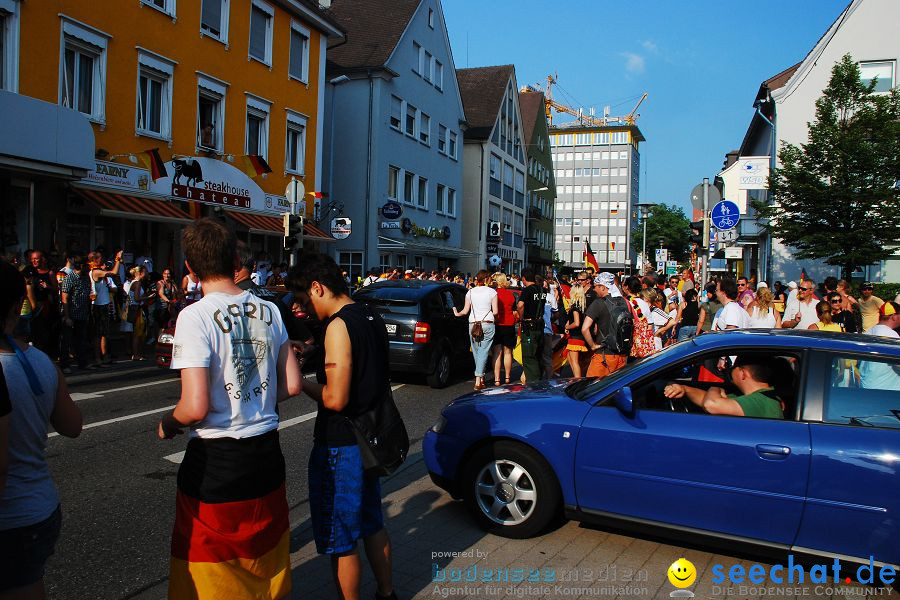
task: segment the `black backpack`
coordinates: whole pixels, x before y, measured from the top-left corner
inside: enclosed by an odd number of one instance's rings
[[[604,299],[610,316],[610,325],[609,330],[599,342],[605,353],[617,355],[628,355],[631,350],[634,328],[634,322],[632,314],[625,299],[621,297],[613,298],[607,295]]]

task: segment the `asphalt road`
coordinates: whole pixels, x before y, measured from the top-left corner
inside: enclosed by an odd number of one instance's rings
[[[171,528],[173,523],[178,453],[186,449],[187,435],[163,442],[155,437],[159,416],[176,403],[181,389],[176,374],[144,368],[136,372],[123,372],[71,383],[70,391],[83,412],[85,428],[80,437],[73,440],[55,435],[48,440],[47,459],[61,496],[64,527],[55,554],[48,562],[45,580],[51,598],[128,598],[165,595]],[[282,427],[280,438],[287,465],[287,490],[292,525],[306,518],[308,502],[306,464],[312,444],[315,404],[303,394],[280,404]],[[410,455],[420,452],[422,437],[449,400],[471,389],[471,382],[460,379],[444,390],[431,390],[419,378],[395,378],[395,399],[406,423],[412,441]]]

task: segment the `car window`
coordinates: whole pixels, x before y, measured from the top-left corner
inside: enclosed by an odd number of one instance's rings
[[[848,356],[833,356],[824,403],[824,422],[862,426],[871,426],[900,429],[900,361],[882,357],[864,358]]]
[[[776,354],[768,352],[735,350],[732,356],[723,356],[723,350],[701,355],[654,372],[631,386],[633,398],[637,409],[690,413],[703,413],[707,412],[697,403],[689,399],[690,394],[677,398],[668,398],[664,392],[667,385],[674,384],[696,391],[700,398],[711,390],[715,393],[720,390],[740,403],[745,410],[750,411],[752,407],[760,411],[759,401],[766,403],[770,400],[777,402],[784,417],[790,419],[794,418],[797,399],[799,357],[791,354]],[[765,375],[767,388],[746,393],[734,384],[731,379],[733,364],[741,364],[748,361],[762,367],[757,372]],[[761,414],[750,413],[746,415],[764,418],[776,418],[775,413],[765,412]]]
[[[457,306],[456,305],[453,295],[450,290],[443,290],[441,293],[441,297],[443,305],[448,313],[452,313],[452,309]]]
[[[445,313],[439,294],[433,293],[435,294],[428,294],[422,301],[423,314],[426,318],[432,316],[441,316]]]

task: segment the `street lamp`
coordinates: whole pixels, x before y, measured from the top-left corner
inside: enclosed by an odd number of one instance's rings
[[[640,209],[643,223],[643,240],[642,263],[639,271],[643,271],[644,267],[644,262],[650,262],[647,258],[647,219],[651,210],[655,205],[655,203],[640,203],[635,206]]]

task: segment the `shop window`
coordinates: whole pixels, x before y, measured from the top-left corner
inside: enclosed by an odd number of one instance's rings
[[[291,25],[290,40],[290,53],[289,76],[304,83],[308,82],[309,49],[310,35],[310,31],[298,23],[292,21]]]
[[[401,273],[407,269],[408,261],[408,256],[404,254],[395,254],[396,267],[401,270]]]
[[[136,116],[136,130],[138,134],[161,138],[165,140],[171,140],[172,96],[172,87],[174,63],[157,55],[141,52],[138,59],[138,82]]]
[[[18,19],[19,3],[14,1],[10,3],[0,2],[0,90],[16,92],[18,88],[19,23]]]
[[[285,171],[288,173],[303,175],[305,171],[306,118],[299,114],[288,110],[287,115],[286,144],[286,158]]]
[[[424,261],[424,257],[422,256],[414,256],[414,267],[418,269],[422,269],[423,267]]]
[[[430,117],[423,112],[419,112],[419,140],[426,145],[430,145]]]
[[[341,269],[347,272],[351,282],[356,282],[363,275],[362,264],[362,252],[348,251],[343,251],[338,253],[338,262]]]
[[[380,253],[379,257],[380,267],[380,272],[383,273],[391,271],[390,254],[388,253]]]
[[[245,152],[266,158],[268,154],[269,120],[270,104],[258,98],[247,95],[247,110]]]
[[[60,104],[83,113],[96,121],[103,122],[105,118],[105,85],[107,44],[109,36],[97,30],[64,20],[63,25],[64,44],[62,50],[60,84]]]
[[[225,103],[226,86],[223,82],[201,74],[198,78],[198,110],[197,133],[197,146],[201,149],[220,152],[223,150]]]
[[[427,200],[428,179],[419,176],[418,181],[418,190],[416,198],[416,203],[419,208],[423,209],[427,209],[428,205]]]
[[[249,57],[270,66],[272,61],[272,26],[274,18],[274,8],[261,0],[252,0],[250,15]]]
[[[156,8],[174,18],[175,16],[176,0],[141,0],[143,4]]]
[[[201,11],[201,34],[209,36],[222,42],[227,44],[228,36],[228,28],[229,0],[202,0]]]

